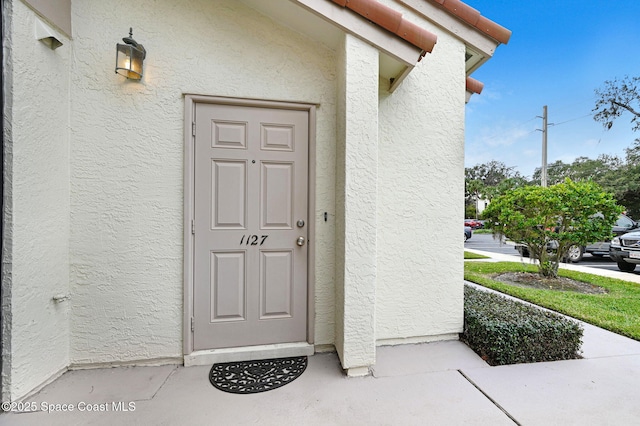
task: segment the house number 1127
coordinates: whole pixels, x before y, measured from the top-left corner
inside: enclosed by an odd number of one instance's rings
[[[243,235],[240,242],[240,245],[254,245],[252,246],[259,245],[263,245],[268,236],[269,235],[260,235],[262,236],[254,235]]]

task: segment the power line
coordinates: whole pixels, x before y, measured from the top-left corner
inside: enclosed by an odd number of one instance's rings
[[[526,124],[531,122],[539,118],[540,118],[538,115],[528,120],[512,126],[505,129],[502,129],[498,132],[490,136],[485,136],[482,138],[489,139],[493,139],[503,135],[504,133],[514,129],[520,128]],[[591,112],[586,114],[556,123],[548,123],[548,126],[559,126],[571,122],[584,118],[589,117],[595,114]],[[532,134],[540,129],[535,129],[524,134],[526,135]],[[572,104],[574,105],[578,103]]]
[[[502,136],[502,134],[511,130],[519,128],[528,123],[537,119],[537,117],[534,117],[526,121],[512,126],[505,129],[501,129],[499,132],[494,134],[490,136],[483,136],[483,138],[488,139],[493,139],[497,137]],[[527,133],[527,135],[531,133],[535,132],[535,130],[532,131]]]
[[[594,94],[588,98],[583,98],[579,100],[574,101],[570,103],[558,104],[550,104],[554,111],[559,111],[561,112],[571,108],[572,110],[575,105],[584,105],[585,103],[594,101],[598,97]]]
[[[549,123],[549,125],[558,126],[564,124],[581,119],[587,117],[595,115],[593,113],[589,113],[575,118],[570,119],[557,123]]]

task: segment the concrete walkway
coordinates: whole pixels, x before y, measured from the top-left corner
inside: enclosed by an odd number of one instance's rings
[[[582,359],[578,360],[490,367],[462,343],[455,341],[378,348],[377,360],[372,376],[361,378],[345,378],[335,353],[317,354],[309,358],[309,366],[301,377],[284,387],[264,393],[249,395],[233,395],[216,390],[208,381],[208,367],[159,366],[69,371],[26,402],[38,410],[48,407],[59,409],[72,406],[74,411],[11,413],[0,415],[0,425],[369,425],[640,425],[640,406],[637,402],[640,379],[640,343],[586,324]]]

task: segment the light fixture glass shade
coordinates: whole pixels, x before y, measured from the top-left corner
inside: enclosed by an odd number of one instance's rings
[[[143,48],[141,49],[129,44],[117,44],[116,73],[124,76],[129,79],[140,80],[143,74],[143,61],[145,56],[145,52]]]

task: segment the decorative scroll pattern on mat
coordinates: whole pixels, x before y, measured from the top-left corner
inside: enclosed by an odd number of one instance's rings
[[[226,392],[240,394],[249,394],[263,392],[278,388],[287,384],[299,377],[305,370],[307,366],[307,356],[298,357],[225,363],[213,364],[209,374],[209,380],[214,387]]]

